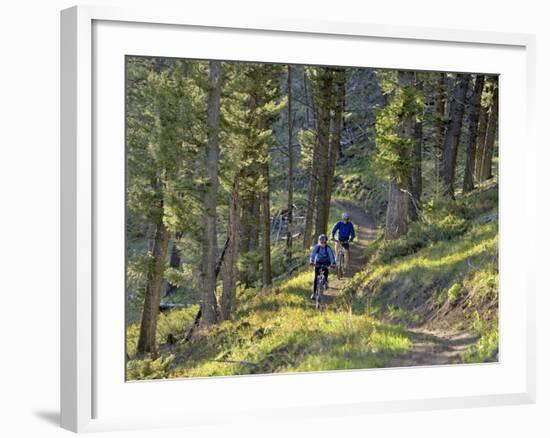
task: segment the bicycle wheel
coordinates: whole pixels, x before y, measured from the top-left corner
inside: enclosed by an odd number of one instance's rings
[[[316,292],[315,301],[316,309],[319,309],[321,302],[321,298],[323,294],[326,284],[324,279],[325,278],[320,276],[318,280],[318,282]]]
[[[348,242],[346,250],[347,254],[343,253],[343,261],[342,270],[343,274],[346,274],[348,270],[350,259],[350,248],[351,244]]]
[[[342,251],[339,251],[338,255],[337,268],[337,275],[338,279],[341,279],[342,278],[344,273],[343,260],[343,255]]]

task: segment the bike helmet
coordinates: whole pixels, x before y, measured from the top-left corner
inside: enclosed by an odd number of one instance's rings
[[[349,217],[349,213],[345,212],[343,213],[342,214],[342,219],[349,219],[350,215]]]
[[[326,242],[328,239],[326,235],[324,234],[320,234],[318,238],[319,242],[324,242],[322,241]]]

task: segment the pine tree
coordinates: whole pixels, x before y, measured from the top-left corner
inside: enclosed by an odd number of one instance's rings
[[[376,162],[382,174],[389,180],[388,203],[386,217],[385,238],[389,240],[394,239],[406,233],[409,201],[409,185],[411,169],[411,152],[414,146],[414,127],[416,122],[421,120],[423,104],[423,95],[414,85],[414,73],[405,71],[393,72],[388,71],[381,74],[384,88],[387,94],[391,95],[388,105],[379,111],[376,118],[375,131],[375,138],[377,147]]]
[[[485,78],[482,74],[475,75],[475,82],[474,89],[469,100],[469,113],[468,117],[469,123],[467,145],[467,154],[465,166],[463,185],[463,193],[471,192],[474,188],[474,171],[479,122],[481,105],[481,98],[483,90]]]
[[[452,99],[450,103],[449,113],[450,121],[446,131],[443,147],[443,153],[440,165],[440,172],[443,184],[443,195],[448,197],[454,199],[454,189],[456,166],[457,156],[465,106],[466,95],[470,78],[469,74],[457,74],[453,90]]]
[[[480,168],[480,181],[482,182],[492,177],[492,163],[495,147],[495,143],[497,138],[498,120],[498,83],[496,79],[492,78],[492,97],[488,115],[487,129],[484,144],[481,167]]]
[[[206,182],[203,192],[204,232],[202,239],[201,286],[201,325],[208,327],[216,323],[218,319],[218,312],[216,294],[216,268],[218,252],[217,247],[217,206],[219,155],[220,108],[221,90],[221,61],[210,61],[209,65],[207,110],[208,118],[208,130],[204,161],[206,172]]]
[[[195,162],[201,139],[191,134],[191,127],[201,126],[200,111],[203,96],[194,79],[194,68],[182,61],[159,62],[154,59],[134,58],[129,62],[128,69],[127,120],[127,147],[128,169],[127,199],[129,214],[128,221],[138,219],[150,225],[153,230],[151,252],[140,259],[146,263],[139,265],[146,269],[143,291],[143,303],[137,352],[156,354],[156,329],[162,284],[165,278],[167,257],[170,235],[179,231],[180,223],[178,213],[186,202],[186,195],[195,190],[187,178],[196,175]],[[132,268],[140,257],[130,256],[128,276],[132,276]]]

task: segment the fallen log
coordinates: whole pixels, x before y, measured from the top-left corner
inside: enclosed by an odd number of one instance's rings
[[[159,309],[161,312],[171,310],[177,308],[186,308],[190,306],[190,304],[172,303],[162,303],[159,305]]]

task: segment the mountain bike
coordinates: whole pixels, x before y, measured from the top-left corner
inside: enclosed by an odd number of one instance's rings
[[[324,267],[319,270],[319,273],[317,279],[316,291],[315,292],[314,297],[316,309],[320,308],[322,297],[327,287],[326,275],[325,274],[328,267]]]
[[[350,242],[348,241],[340,241],[338,247],[338,252],[336,257],[337,273],[337,278],[340,279],[343,277],[346,272],[347,265],[346,267],[345,263],[345,249],[344,244],[347,244],[348,246],[347,250],[349,251],[349,246]],[[349,264],[349,259],[348,261]],[[348,257],[349,258],[349,254]]]

